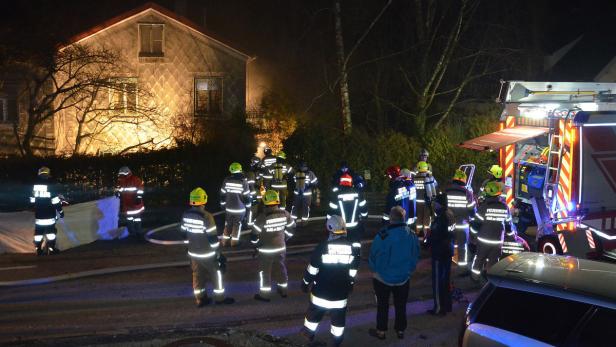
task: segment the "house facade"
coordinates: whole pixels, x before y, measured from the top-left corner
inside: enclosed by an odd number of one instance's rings
[[[105,105],[101,108],[118,116],[112,120],[107,114],[104,121],[79,122],[79,113],[84,110],[74,107],[66,108],[39,127],[36,148],[38,154],[70,155],[76,153],[86,154],[119,153],[134,149],[154,149],[172,146],[175,140],[191,132],[190,128],[207,127],[207,123],[227,120],[235,115],[245,115],[247,101],[247,65],[251,59],[248,55],[215,38],[194,23],[158,5],[150,3],[114,18],[74,37],[69,44],[59,49],[66,50],[77,45],[88,49],[113,51],[119,58],[119,67],[112,77],[114,87],[97,94],[95,105]],[[25,116],[23,107],[19,107],[19,100],[5,92],[0,95],[0,107],[5,127],[0,129],[0,151],[10,152],[14,133],[13,128],[5,125]],[[141,118],[135,114],[146,109],[149,113]],[[79,146],[74,145],[80,135],[82,140]]]

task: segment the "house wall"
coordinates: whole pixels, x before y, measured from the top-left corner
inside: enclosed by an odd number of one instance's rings
[[[246,108],[246,58],[202,35],[153,10],[148,10],[136,16],[99,32],[77,43],[87,46],[113,50],[121,54],[122,77],[137,77],[139,86],[152,93],[152,101],[161,110],[154,121],[138,125],[126,124],[115,124],[86,149],[86,153],[118,152],[128,147],[153,140],[147,147],[155,149],[173,144],[173,139],[194,124],[193,120],[194,106],[194,77],[223,76],[223,115],[227,117],[239,112],[243,113]],[[163,49],[164,57],[139,57],[139,40],[138,23],[161,23],[165,24]],[[74,115],[76,111],[68,109],[57,118],[55,130],[57,141],[56,154],[72,154],[77,125]],[[205,120],[204,127],[213,120]]]

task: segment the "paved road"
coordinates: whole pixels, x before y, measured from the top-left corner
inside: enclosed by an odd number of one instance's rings
[[[263,331],[301,343],[296,333],[303,321],[303,315],[308,303],[308,297],[299,290],[301,278],[307,262],[308,254],[289,256],[290,295],[286,300],[275,296],[270,304],[255,301],[251,298],[258,289],[257,262],[251,259],[230,263],[225,280],[228,294],[236,298],[237,304],[226,306],[210,306],[200,309],[195,308],[192,294],[190,269],[186,266],[169,267],[144,271],[129,272],[30,286],[0,288],[0,343],[31,345],[37,341],[55,342],[70,341],[62,338],[84,338],[93,343],[109,336],[124,336],[123,341],[133,341],[147,335],[149,340],[158,333],[181,335],[182,331],[208,330],[224,327],[238,327]],[[182,246],[166,246],[137,244],[126,241],[116,241],[93,244],[69,251],[54,258],[37,258],[30,256],[0,256],[0,281],[35,276],[37,272],[47,275],[110,266],[117,266],[187,260]],[[423,259],[412,281],[409,303],[410,326],[406,340],[400,341],[391,336],[386,342],[368,340],[372,346],[446,345],[456,345],[457,332],[465,304],[457,305],[454,314],[444,318],[431,317],[423,313],[430,305],[430,272],[428,260]],[[350,299],[348,342],[366,342],[368,328],[374,325],[374,299],[371,287],[371,279],[364,260],[358,276],[358,282]],[[305,243],[323,236],[319,226],[298,229],[297,243]],[[466,278],[456,278],[456,285],[468,292],[471,299],[477,287]],[[328,325],[326,321],[321,328],[320,341],[327,341]],[[377,229],[372,224],[368,229],[368,236]],[[364,254],[368,253],[369,245],[365,245]],[[1,270],[12,267],[17,269]]]

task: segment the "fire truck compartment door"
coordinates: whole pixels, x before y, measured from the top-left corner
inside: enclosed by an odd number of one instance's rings
[[[527,139],[533,138],[547,133],[549,129],[544,127],[517,126],[512,128],[508,128],[469,140],[468,140],[458,145],[461,147],[479,151],[493,151],[498,149],[518,142]]]

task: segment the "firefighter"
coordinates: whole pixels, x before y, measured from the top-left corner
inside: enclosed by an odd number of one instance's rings
[[[272,154],[272,149],[269,147],[265,147],[264,152],[265,155],[261,162],[261,178],[263,186],[265,190],[270,189],[273,176],[270,170],[277,161],[277,157]]]
[[[359,223],[361,219],[366,218],[368,214],[367,205],[366,201],[358,188],[354,187],[353,180],[350,174],[346,173],[340,177],[339,186],[333,188],[332,198],[329,203],[329,212],[327,216],[329,218],[330,215],[340,215],[345,222],[347,230],[348,237],[353,243],[353,247],[360,249],[361,231]]]
[[[357,255],[352,246],[351,242],[346,236],[345,221],[339,216],[331,216],[327,219],[326,226],[329,233],[329,238],[318,245],[313,252],[303,278],[302,289],[304,293],[310,292],[310,303],[305,318],[302,334],[311,341],[313,341],[318,325],[327,311],[331,318],[331,327],[330,331],[333,337],[335,346],[339,346],[342,342],[344,334],[346,315],[347,301],[353,287],[358,269]]]
[[[121,214],[127,227],[129,235],[135,238],[141,239],[143,237],[141,232],[142,214],[144,210],[143,196],[144,192],[144,186],[143,181],[130,170],[127,166],[122,166],[118,172],[118,180],[117,189],[120,200],[120,206]]]
[[[468,252],[469,230],[469,217],[474,214],[475,202],[472,192],[466,186],[467,180],[467,176],[465,172],[458,169],[454,174],[452,181],[445,190],[448,203],[448,207],[454,214],[456,223],[455,228],[455,247],[457,250],[457,265],[463,268],[468,267],[469,256]]]
[[[40,256],[44,254],[42,247],[44,238],[46,241],[47,250],[50,254],[54,254],[58,252],[55,245],[57,231],[55,226],[57,219],[64,217],[64,212],[62,208],[61,197],[58,193],[57,184],[50,178],[51,172],[48,167],[41,167],[38,171],[38,177],[33,186],[32,195],[29,202],[33,205],[35,212],[35,219],[34,242],[36,250],[36,254]]]
[[[415,169],[414,174],[417,174],[419,171],[419,162],[423,161],[424,162],[428,163],[427,166],[428,164],[428,171],[432,172],[432,165],[430,164],[428,162],[429,153],[426,148],[422,148],[420,151],[418,158],[418,162],[416,165]]]
[[[400,206],[406,211],[406,222],[408,226],[415,222],[415,208],[416,192],[415,187],[412,181],[412,174],[409,169],[400,170],[400,166],[391,166],[386,169],[386,175],[389,179],[389,191],[386,197],[386,203],[382,218],[383,224],[389,224],[389,214],[393,206]]]
[[[220,191],[220,202],[221,206],[225,211],[225,226],[221,243],[225,246],[231,241],[231,246],[236,246],[239,242],[243,218],[251,208],[251,204],[250,191],[247,179],[242,172],[241,164],[234,162],[229,165],[229,172],[232,174],[223,181]]]
[[[436,196],[436,182],[429,168],[429,164],[424,161],[420,161],[417,165],[418,172],[414,177],[414,182],[417,193],[416,205],[417,209],[416,232],[421,240],[429,231],[431,221],[432,213],[431,203],[433,198]]]
[[[288,184],[289,176],[293,170],[291,166],[286,163],[286,156],[285,152],[281,151],[277,153],[276,162],[270,167],[269,172],[270,176],[272,177],[271,181],[270,188],[277,191],[279,193],[280,203],[280,209],[286,209],[288,190]]]
[[[416,219],[416,200],[417,194],[415,185],[413,181],[413,176],[412,172],[408,169],[401,169],[401,176],[403,183],[403,185],[406,189],[408,193],[408,197],[402,200],[402,206],[405,210],[407,219],[407,225],[411,226],[414,231]]]
[[[331,186],[334,187],[339,185],[340,177],[344,174],[349,174],[353,178],[354,186],[362,192],[365,187],[365,182],[362,176],[357,174],[351,169],[346,161],[342,161],[340,164],[340,168],[336,171],[332,177]]]
[[[248,215],[246,219],[249,226],[253,224],[254,220],[254,216],[256,216],[256,211],[258,207],[258,202],[261,198],[261,194],[260,190],[261,186],[261,177],[260,170],[261,160],[258,156],[253,156],[250,161],[250,170],[246,174],[247,182],[249,187],[250,193],[250,200],[251,206],[248,211]]]
[[[307,221],[309,217],[313,193],[318,183],[318,179],[314,173],[310,170],[305,162],[301,162],[298,167],[298,170],[293,174],[294,188],[294,197],[291,215],[294,220],[299,219],[303,221]]]
[[[504,190],[504,186],[502,182],[502,180],[503,170],[501,166],[495,164],[490,167],[487,172],[488,172],[489,176],[486,180],[483,181],[480,187],[479,198],[483,200],[486,196],[485,191],[485,186],[486,186],[488,182],[495,182],[503,186],[503,190]]]
[[[515,236],[512,226],[512,218],[508,206],[499,199],[502,193],[502,186],[496,182],[488,182],[485,187],[486,199],[479,206],[471,224],[471,232],[477,234],[477,253],[473,260],[471,270],[473,279],[477,279],[483,269],[487,270],[499,260],[502,248],[504,232],[509,236]]]
[[[432,262],[432,284],[434,304],[433,308],[427,311],[429,314],[444,315],[452,310],[452,298],[450,288],[450,273],[454,247],[453,242],[456,222],[453,212],[448,207],[448,196],[444,194],[440,194],[435,197],[434,205],[435,217],[431,225],[431,231],[427,239],[427,243],[431,250]]]
[[[259,259],[259,275],[260,285],[259,293],[255,295],[253,299],[266,302],[270,302],[271,286],[271,279],[273,274],[276,280],[276,288],[279,295],[285,299],[287,296],[288,278],[286,266],[286,241],[293,236],[292,231],[295,223],[288,212],[279,208],[280,200],[277,192],[273,190],[269,190],[264,194],[263,201],[265,207],[263,212],[258,215],[252,228],[251,242],[257,247]]]
[[[185,212],[182,217],[181,229],[188,234],[188,254],[191,260],[193,287],[197,307],[201,307],[211,303],[212,299],[208,298],[206,291],[206,272],[214,285],[213,294],[215,303],[220,304],[233,304],[235,300],[224,295],[225,290],[222,277],[226,267],[225,263],[226,259],[218,250],[219,245],[216,226],[213,216],[204,209],[207,202],[207,194],[202,188],[198,187],[191,191],[189,198],[191,208]]]

